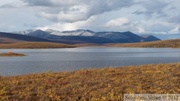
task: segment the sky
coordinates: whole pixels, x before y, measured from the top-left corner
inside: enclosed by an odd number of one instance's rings
[[[180,0],[0,0],[0,32],[6,32],[19,31],[31,29],[40,29],[45,30],[50,29],[62,31],[66,30],[87,29],[92,30],[97,32],[100,31],[120,31],[118,32],[130,31],[137,34],[180,34]]]

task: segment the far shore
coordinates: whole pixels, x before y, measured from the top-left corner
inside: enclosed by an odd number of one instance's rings
[[[120,43],[116,44],[106,44],[105,46],[122,47],[136,47],[151,48],[180,48],[180,39],[175,39],[173,40],[164,40],[158,41],[146,42],[132,43],[118,44]]]
[[[0,49],[38,49],[55,48],[73,48],[80,47],[97,46],[114,47],[134,47],[151,48],[180,48],[180,39],[175,39],[173,40],[166,40],[158,41],[146,42],[130,43],[117,43],[101,44],[89,43],[73,44],[66,44],[50,42],[25,42],[9,43],[0,43]]]
[[[75,48],[76,46],[75,45],[65,44],[56,43],[50,42],[19,42],[15,43],[1,43],[0,45],[0,49],[37,49],[52,48]]]

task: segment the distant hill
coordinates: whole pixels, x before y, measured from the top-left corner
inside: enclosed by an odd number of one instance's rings
[[[180,48],[180,39],[175,39],[171,40],[165,40],[159,41],[147,42],[135,43],[121,44],[108,44],[108,46],[124,47],[149,47],[164,48],[169,48],[167,47],[172,48]]]
[[[0,43],[4,43],[19,42],[53,42],[51,41],[50,41],[46,39],[39,38],[35,37],[22,35],[9,33],[0,32]]]
[[[142,35],[140,36],[144,38],[143,41],[144,42],[148,42],[156,40],[160,40],[160,39],[152,35]]]
[[[23,34],[29,36],[31,36],[41,38],[48,40],[54,41],[62,43],[69,43],[73,44],[84,43],[94,43],[98,44],[111,43],[129,43],[140,42],[144,41],[145,42],[161,40],[153,36],[147,37],[145,37],[139,36],[133,33],[128,31],[129,32],[95,32],[90,30],[86,30],[80,29],[79,30],[65,31],[60,32],[60,31],[49,30],[45,31],[39,30],[30,30],[19,32],[16,33]]]
[[[50,36],[51,36],[53,35],[49,33],[41,30],[35,30],[37,31],[30,32],[24,35],[35,37],[46,39],[47,38]]]
[[[180,39],[180,34],[149,34],[152,35],[163,40],[177,39]]]
[[[73,48],[77,46],[67,44],[63,44],[50,42],[17,42],[15,43],[7,43],[9,44],[5,43],[6,44],[1,43],[0,45],[0,49],[35,49],[33,48],[38,49],[44,48],[42,49],[47,48]]]
[[[98,32],[94,35],[98,37],[102,37],[113,40],[114,43],[130,43],[137,42],[141,42],[141,40],[145,39],[143,38],[142,37],[130,32]]]

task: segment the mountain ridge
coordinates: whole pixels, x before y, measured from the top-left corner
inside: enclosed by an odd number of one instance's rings
[[[0,32],[0,43],[5,43],[20,42],[53,42],[49,40],[36,37],[29,36],[18,34],[9,33],[5,32]]]
[[[67,31],[59,31],[51,30],[51,29],[43,31],[44,30],[30,30],[18,32],[15,33],[18,34],[22,34],[28,36],[40,38],[44,39],[61,43],[77,44],[82,43],[93,43],[97,44],[112,43],[126,43],[143,42],[154,41],[161,40],[153,36],[153,38],[151,38],[151,40],[148,39],[149,37],[148,38],[140,36],[129,31],[125,32],[106,31],[100,32],[96,32],[86,29],[82,29]]]

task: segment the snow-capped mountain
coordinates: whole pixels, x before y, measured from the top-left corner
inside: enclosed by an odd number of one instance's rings
[[[146,41],[156,41],[160,39],[156,38],[155,38],[151,40],[147,40],[147,38],[146,37],[142,37],[137,35],[133,33],[128,31],[126,32],[95,32],[90,30],[86,30],[82,29],[69,31],[58,31],[49,29],[44,31],[40,30],[30,30],[19,32],[19,34],[41,38],[53,41],[65,43],[129,43]]]
[[[52,35],[52,34],[49,33],[41,30],[36,30],[29,33],[26,33],[26,35],[36,37],[45,39]]]
[[[14,33],[26,35],[31,33],[35,34],[33,33],[38,31],[38,33],[42,33],[42,31],[50,34],[56,35],[59,36],[92,36],[96,33],[90,30],[87,30],[81,29],[69,31],[60,31],[49,29],[45,30],[43,31],[43,30],[35,29],[30,29],[32,30],[28,30],[16,32]]]
[[[64,36],[94,36],[95,32],[88,30],[79,29],[79,30],[68,31],[64,31],[59,34],[59,35]],[[52,32],[52,34],[53,34],[53,33]]]
[[[62,36],[93,36],[94,34],[94,32],[89,30],[87,30],[79,29],[79,30],[65,31],[60,32],[60,31],[51,30],[47,30],[45,31],[55,35]]]

